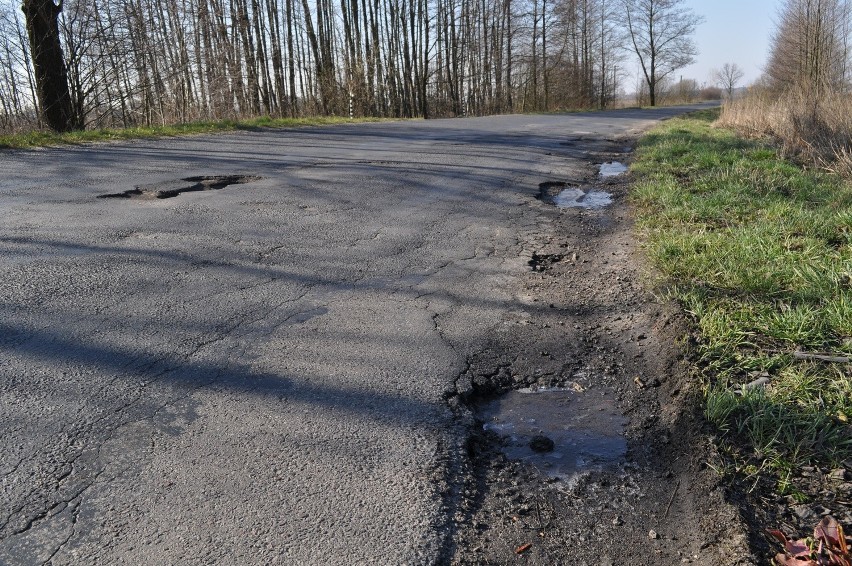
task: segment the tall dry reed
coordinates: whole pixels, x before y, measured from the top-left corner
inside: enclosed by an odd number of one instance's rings
[[[840,174],[847,178],[852,178],[852,95],[839,93],[824,93],[818,96],[803,92],[780,94],[766,89],[752,89],[746,97],[725,103],[720,118],[720,125],[731,127],[747,135],[756,136],[769,136],[776,140],[785,155],[806,164],[814,165]]]

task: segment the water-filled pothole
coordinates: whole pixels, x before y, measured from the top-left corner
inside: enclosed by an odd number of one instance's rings
[[[209,176],[195,176],[148,185],[139,186],[123,192],[99,195],[99,198],[159,199],[175,197],[182,193],[204,191],[219,190],[232,185],[244,184],[260,180],[262,177],[247,175],[213,175]]]
[[[597,209],[604,208],[612,203],[612,198],[611,194],[603,191],[597,191],[593,190],[585,191],[579,188],[568,188],[560,192],[554,199],[554,204],[560,208],[574,208]]]
[[[604,396],[552,388],[539,390],[525,389],[513,391],[478,406],[478,415],[484,422],[484,429],[495,433],[502,438],[502,450],[508,458],[529,463],[551,477],[558,477],[569,482],[583,472],[616,464],[626,456],[627,446],[624,431],[626,420],[620,413],[611,399]]]
[[[600,171],[599,173],[600,177],[604,178],[622,175],[628,171],[628,167],[622,163],[615,161],[604,163],[600,164]]]
[[[574,208],[597,209],[604,208],[612,203],[612,196],[606,192],[589,189],[585,190],[578,187],[568,187],[567,183],[556,181],[547,181],[549,182],[540,183],[538,199],[561,208]]]

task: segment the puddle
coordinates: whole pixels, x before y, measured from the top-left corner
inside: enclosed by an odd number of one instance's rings
[[[246,175],[218,175],[214,176],[195,176],[149,185],[140,186],[123,192],[100,195],[97,198],[159,199],[172,198],[187,192],[219,190],[232,185],[244,184],[260,180],[261,177]]]
[[[508,458],[532,464],[544,474],[571,482],[582,472],[616,464],[626,456],[627,444],[623,434],[626,420],[618,411],[612,401],[603,396],[560,389],[549,388],[536,390],[524,389],[510,392],[497,399],[480,405],[478,413],[485,423],[483,429],[495,432],[504,439],[503,451]]]
[[[536,198],[545,202],[555,205],[560,208],[573,208],[600,209],[612,204],[612,198],[611,194],[606,192],[593,190],[584,190],[575,186],[569,187],[566,182],[551,181],[539,184],[539,193]]]
[[[573,208],[600,209],[612,204],[612,197],[610,193],[599,191],[591,190],[587,192],[579,188],[568,188],[559,192],[553,199],[553,203],[560,208]]]
[[[600,172],[599,174],[601,178],[604,178],[622,175],[628,171],[628,167],[622,163],[616,161],[604,163],[600,165]]]

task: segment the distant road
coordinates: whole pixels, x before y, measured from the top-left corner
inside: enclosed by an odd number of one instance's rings
[[[580,114],[506,116],[270,131],[0,153],[0,563],[5,564],[319,564],[425,564],[446,562],[451,550],[453,496],[466,431],[444,401],[469,354],[518,306],[512,282],[528,268],[523,257],[524,236],[539,229],[538,183],[584,175],[595,143],[620,138],[689,108]],[[214,174],[246,182],[207,192]],[[134,198],[97,198],[135,189]],[[158,191],[177,193],[173,198],[145,198]]]

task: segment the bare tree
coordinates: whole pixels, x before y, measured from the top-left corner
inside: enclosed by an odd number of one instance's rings
[[[744,71],[735,63],[725,63],[722,68],[713,72],[713,78],[721,87],[726,93],[729,100],[733,98],[733,91],[744,76]]]
[[[261,114],[296,115],[458,116],[532,109],[607,107],[616,96],[625,40],[624,2],[630,2],[635,46],[642,46],[641,7],[650,6],[651,57],[647,62],[647,79],[655,86],[671,73],[673,50],[689,59],[695,48],[684,49],[683,30],[669,41],[680,3],[673,0],[63,0],[0,0],[0,130],[12,130],[41,125],[53,111],[50,123],[70,122],[91,127],[129,126],[251,117]],[[66,78],[65,85],[43,81],[46,54],[51,56],[47,77]],[[43,26],[35,31],[36,44],[25,38],[31,21]],[[48,92],[70,104],[70,110],[46,98]],[[51,32],[51,22],[58,20],[59,32]],[[16,7],[23,1],[27,17]],[[45,118],[37,122],[35,116],[43,110]]]
[[[624,15],[630,50],[638,57],[643,74],[648,87],[651,107],[656,105],[658,84],[677,70],[694,62],[697,50],[692,37],[698,25],[703,22],[703,18],[684,5],[684,0],[623,0]]]
[[[778,26],[773,37],[767,73],[774,87],[781,89],[797,88],[810,93],[817,98],[823,89],[840,90],[845,88],[849,78],[849,47],[852,8],[848,0],[786,0],[781,10]]]

